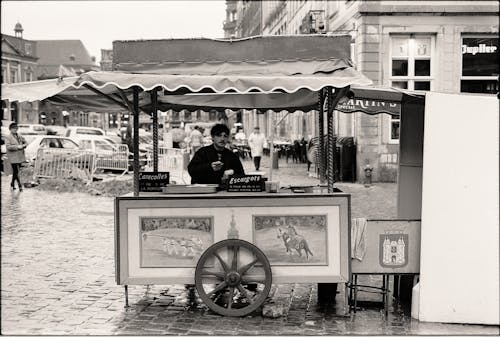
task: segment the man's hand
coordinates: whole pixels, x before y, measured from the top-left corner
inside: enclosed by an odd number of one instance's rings
[[[211,163],[211,166],[214,171],[218,171],[222,169],[224,165],[221,161],[216,161]]]

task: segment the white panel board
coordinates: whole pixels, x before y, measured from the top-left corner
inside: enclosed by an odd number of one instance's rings
[[[419,316],[421,321],[488,324],[499,324],[499,126],[499,107],[497,97],[491,96],[428,93],[426,97],[421,237],[421,267]]]

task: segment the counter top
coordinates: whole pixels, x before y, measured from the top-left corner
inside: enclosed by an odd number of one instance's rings
[[[281,188],[278,193],[260,192],[234,192],[220,191],[213,193],[172,194],[168,194],[160,192],[140,192],[138,197],[135,197],[133,192],[120,196],[118,198],[142,198],[146,199],[151,198],[219,198],[226,198],[230,197],[239,198],[243,197],[248,198],[248,197],[255,198],[275,198],[284,197],[305,198],[310,197],[333,196],[342,196],[347,194],[337,189],[337,191],[333,193],[302,193],[292,192],[292,190],[287,188]]]

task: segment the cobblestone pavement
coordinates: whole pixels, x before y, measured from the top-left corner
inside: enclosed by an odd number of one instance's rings
[[[475,325],[424,323],[411,319],[408,310],[391,301],[389,316],[385,317],[380,308],[365,308],[350,316],[341,315],[344,304],[342,285],[335,307],[322,311],[317,305],[317,284],[282,284],[273,286],[271,300],[284,305],[286,311],[282,317],[274,319],[262,317],[259,313],[240,318],[223,317],[209,311],[197,298],[193,300],[184,285],[129,286],[129,308],[124,307],[124,288],[115,284],[113,199],[80,193],[62,193],[27,188],[22,192],[9,190],[8,177],[2,176],[1,204],[1,333],[5,335],[322,335],[375,334],[398,335],[433,334],[499,334],[498,327]],[[395,217],[395,184],[376,184],[367,188],[361,185],[339,183],[338,187],[352,194],[352,212],[354,217],[386,218]],[[317,179],[307,177],[306,165],[288,164],[283,161],[275,173],[283,185],[317,184]],[[243,164],[250,170],[251,162],[247,160]],[[376,283],[377,279],[369,279],[368,282]]]

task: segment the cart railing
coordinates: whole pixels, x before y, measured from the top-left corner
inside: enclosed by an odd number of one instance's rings
[[[128,171],[129,164],[128,159],[128,149],[127,145],[118,145],[117,149],[112,151],[100,152],[96,152],[96,163],[95,168],[96,170],[101,169],[122,171],[124,172]]]

